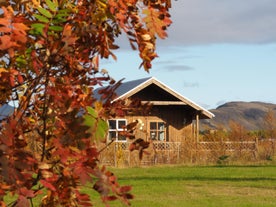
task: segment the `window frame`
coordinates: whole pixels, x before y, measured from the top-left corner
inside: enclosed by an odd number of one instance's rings
[[[114,137],[116,142],[127,142],[127,138],[126,137],[122,139],[119,139],[119,132],[125,131],[124,130],[124,128],[120,128],[120,122],[123,121],[125,122],[124,126],[128,125],[127,124],[127,119],[109,119],[108,122],[109,127],[108,134],[108,141],[110,141],[114,138],[110,136],[110,134],[115,132],[115,137]],[[113,126],[109,123],[112,121],[115,121],[115,126],[114,128],[110,128],[110,126]]]
[[[149,128],[150,140],[160,142],[166,142],[167,140],[167,136],[166,134],[167,130],[166,123],[164,121],[158,120],[151,120],[153,121],[149,121]],[[160,127],[158,125],[161,123],[163,125],[163,129],[160,129]],[[155,128],[152,128],[152,124],[155,124]],[[161,133],[163,133],[163,139],[161,139]],[[154,136],[155,138],[152,137]]]

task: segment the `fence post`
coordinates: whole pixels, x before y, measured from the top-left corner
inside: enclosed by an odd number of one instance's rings
[[[117,153],[117,144],[115,141],[114,146],[114,164],[116,168],[117,166],[117,157],[116,159]]]
[[[255,159],[257,159],[259,150],[258,151],[259,146],[258,137],[256,137],[255,142],[255,148],[254,153]]]

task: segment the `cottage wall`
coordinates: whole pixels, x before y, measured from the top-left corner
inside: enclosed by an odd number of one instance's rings
[[[151,140],[150,129],[150,122],[165,122],[166,130],[166,140],[164,141],[177,142],[182,142],[188,139],[192,139],[193,136],[194,138],[194,129],[192,121],[190,116],[185,117],[185,114],[175,111],[165,110],[161,113],[157,113],[157,114],[153,112],[149,115],[145,116],[127,116],[126,118],[128,123],[134,122],[137,120],[141,120],[139,121],[143,123],[138,125],[135,131],[136,138],[141,138],[147,140]]]

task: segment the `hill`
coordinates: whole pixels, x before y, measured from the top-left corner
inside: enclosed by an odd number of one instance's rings
[[[264,128],[264,119],[268,112],[269,111],[274,111],[276,116],[276,104],[267,103],[261,102],[229,102],[220,106],[215,109],[209,110],[216,116],[210,120],[202,120],[200,128],[201,130],[222,128],[227,129],[229,128],[229,121],[233,121],[240,124],[248,130],[258,130]]]

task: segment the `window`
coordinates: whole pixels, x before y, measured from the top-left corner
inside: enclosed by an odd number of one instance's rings
[[[152,140],[161,141],[166,141],[165,130],[165,123],[163,122],[150,122],[150,137]]]
[[[119,134],[119,132],[123,131],[124,130],[123,127],[127,125],[127,121],[124,119],[113,119],[115,120],[111,120],[107,121],[109,122],[109,140],[115,139],[117,141],[126,141],[126,137]]]

